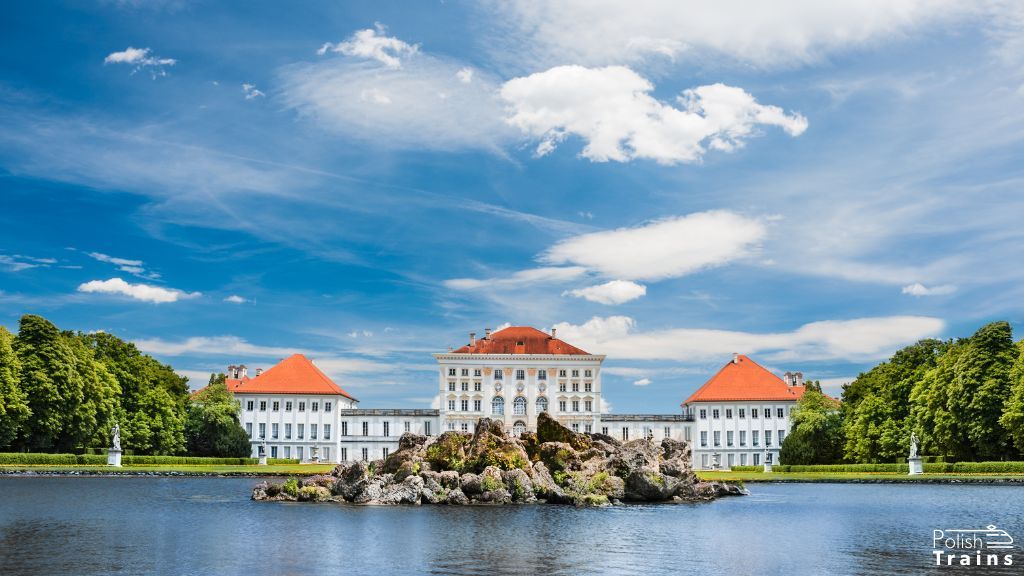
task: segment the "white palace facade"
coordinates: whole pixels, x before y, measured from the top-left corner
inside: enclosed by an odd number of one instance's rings
[[[437,354],[439,409],[359,408],[359,402],[299,353],[250,378],[246,366],[228,366],[227,385],[240,403],[240,420],[250,437],[254,457],[263,443],[270,458],[296,458],[302,461],[341,462],[384,458],[398,448],[398,437],[407,432],[430,436],[451,430],[471,432],[478,418],[499,419],[511,435],[535,430],[538,413],[545,411],[575,431],[604,434],[623,440],[670,437],[691,442],[695,468],[726,468],[736,465],[759,465],[767,458],[777,462],[779,446],[789,430],[790,411],[804,391],[801,375],[787,373],[785,381],[746,357],[739,354],[683,403],[675,414],[606,414],[601,409],[603,355],[591,354],[545,332],[529,327],[511,327],[491,333],[488,329],[479,340],[471,332],[468,344],[458,349]]]

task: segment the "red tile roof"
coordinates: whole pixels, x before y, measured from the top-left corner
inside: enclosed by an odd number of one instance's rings
[[[235,393],[252,394],[298,394],[321,395],[341,395],[356,400],[335,383],[302,354],[294,354],[254,378],[232,379],[227,380],[229,390]]]
[[[516,326],[502,329],[476,341],[472,344],[468,344],[452,352],[460,354],[534,354],[557,355],[590,355],[586,351],[571,345],[544,332],[531,327]]]
[[[789,386],[780,378],[744,355],[736,355],[735,359],[727,364],[702,386],[684,401],[683,405],[698,402],[737,401],[796,401],[805,393],[805,386]]]

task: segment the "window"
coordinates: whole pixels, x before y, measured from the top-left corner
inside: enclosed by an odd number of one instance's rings
[[[585,392],[592,392],[592,383],[590,382],[585,382],[584,387]]]
[[[745,453],[741,453],[740,456],[740,465],[743,466],[747,465],[747,454]]]
[[[477,368],[473,370],[473,376],[476,377],[481,377],[482,372],[481,369]]]
[[[758,453],[754,453],[753,455],[752,453],[752,462],[754,466],[760,465],[760,456]]]
[[[504,401],[503,397],[499,397],[495,397],[492,401],[492,405],[491,410],[492,414],[497,415],[504,415]]]
[[[608,427],[602,427],[602,434],[607,436],[608,434]]]
[[[572,411],[575,412],[579,412],[579,407],[580,405],[578,400],[573,400],[572,403]]]
[[[303,461],[303,447],[301,446],[297,446],[296,449],[296,456],[299,460],[300,462]]]
[[[479,392],[481,391],[481,382],[477,381],[475,382],[474,383],[474,391]]]
[[[289,401],[288,400],[285,404],[285,411],[289,412],[292,411],[293,406],[293,402]]]
[[[266,411],[267,406],[267,402],[265,401],[260,401],[259,410],[262,411]]]
[[[363,448],[362,447],[361,452],[362,459],[364,462],[368,460],[368,448]]]
[[[700,443],[701,447],[706,447],[707,445],[707,431],[701,431],[700,434]]]
[[[517,420],[513,425],[513,430],[512,428],[513,435],[518,436],[522,435],[526,430],[526,424],[521,420]]]
[[[285,446],[284,449],[284,458],[288,460],[291,456],[291,447],[289,446]]]
[[[560,400],[558,404],[559,404],[559,412],[567,412],[566,408],[567,404],[565,400]]]
[[[746,431],[742,429],[739,433],[739,446],[743,447],[746,446]]]
[[[364,436],[368,436],[369,434],[369,424],[367,421],[363,421],[365,422],[362,422],[362,435]]]
[[[726,419],[731,419],[733,413],[731,408],[727,408],[725,412],[725,415]]]
[[[755,430],[754,429],[751,433],[752,442],[752,446],[757,447],[760,445],[759,442],[759,431]]]
[[[424,425],[424,432],[426,436],[430,436],[431,435],[430,422],[425,420]]]
[[[323,450],[324,455],[323,457],[323,461],[330,461],[330,448],[328,447],[324,447]]]
[[[751,411],[751,416],[753,419],[757,419],[758,417],[759,412],[757,408],[752,408]]]
[[[497,380],[502,380],[503,378],[503,371],[500,369],[496,369],[494,372],[494,379]]]
[[[720,410],[718,409],[713,409],[712,412],[712,418],[714,419],[718,419],[720,416]]]
[[[663,433],[663,437],[666,438],[670,438],[671,436],[671,428],[669,427],[664,427]]]
[[[781,419],[785,417],[784,412],[784,408],[779,407],[778,409],[777,407],[777,418]]]
[[[547,371],[543,369],[539,370],[538,371],[538,380],[546,380],[547,378]]]
[[[323,439],[326,440],[330,440],[331,438],[331,425],[329,424],[324,424],[323,427]]]
[[[719,431],[714,431],[713,434],[714,442],[714,446],[717,447],[721,445],[721,432]]]
[[[524,380],[525,378],[525,370],[521,369],[517,369],[516,372],[516,379],[519,380]]]
[[[252,439],[252,423],[246,423],[246,432],[250,439],[251,437]]]
[[[460,410],[464,412],[469,410],[469,400],[461,400],[460,405]]]
[[[449,376],[456,376],[457,374],[456,369],[454,368],[449,368],[448,373]]]
[[[565,382],[560,382],[559,385],[559,391],[561,392],[565,392],[567,391],[566,384]]]
[[[328,402],[325,402],[324,409],[325,412],[331,412],[332,408],[332,402]]]
[[[454,381],[449,381],[448,384],[448,390],[451,391],[455,391],[456,389],[456,382]]]
[[[259,426],[259,438],[263,440],[266,436],[266,424],[264,423],[260,423]]]
[[[461,369],[461,376],[466,377],[470,376],[469,375],[469,370],[468,368],[465,368]]]
[[[591,400],[586,400],[585,403],[585,411],[588,412],[592,412],[592,406],[593,404]]]
[[[297,425],[297,438],[301,440],[302,439],[304,439],[304,424],[300,423],[298,424]]]
[[[344,447],[340,449],[340,459],[343,463],[344,462],[348,461],[347,454],[347,448]]]
[[[481,412],[482,410],[482,401],[478,399],[474,401],[474,408],[473,408],[475,412]]]
[[[772,446],[772,431],[770,430],[766,430],[765,432],[764,430],[765,441],[765,445],[768,446]]]
[[[319,409],[319,402],[315,401],[311,403],[311,411],[316,413]]]
[[[629,437],[629,428],[627,427],[623,427],[622,430],[622,440],[624,441],[628,441]]]
[[[744,408],[739,408],[738,411],[738,417],[743,420],[746,416],[746,409]]]
[[[573,382],[572,383],[572,391],[575,392],[579,392],[579,382],[575,381]]]
[[[280,402],[278,401],[273,401],[272,404],[272,411],[277,412],[279,411],[280,407]]]
[[[777,436],[780,447],[782,445],[785,437],[785,431],[783,430],[778,430],[778,436]]]
[[[653,433],[652,429],[648,426],[644,426],[644,438],[648,439],[649,440],[653,439]]]
[[[527,410],[527,402],[526,398],[521,396],[517,396],[513,402],[513,415],[525,415]]]
[[[691,427],[685,425],[684,430],[684,438],[687,442],[691,441]]]
[[[708,454],[703,454],[702,457],[702,468],[707,468],[708,466]]]
[[[562,369],[560,371],[559,369],[558,376],[561,378],[565,378],[566,376],[566,370]]]
[[[592,424],[588,424],[585,424],[585,432],[587,433],[591,433],[592,431]]]
[[[699,418],[702,419],[706,419],[707,415],[707,413],[706,409],[700,409],[699,412]]]
[[[348,422],[346,421],[342,421],[341,424],[341,436],[347,436],[348,434]]]
[[[542,412],[546,412],[548,409],[548,401],[546,397],[538,397],[536,401],[537,411],[538,413]]]
[[[461,390],[464,391],[468,391],[469,389],[469,383],[468,381],[465,381],[461,382]]]
[[[579,432],[579,424],[577,423],[572,423],[571,426],[572,431],[575,432]]]
[[[579,370],[577,369],[575,369],[571,371],[571,374],[573,378],[578,378],[579,376]]]
[[[462,432],[468,432],[468,423],[464,422],[463,421],[460,425],[460,428]]]
[[[317,438],[317,424],[310,424],[310,439],[312,440],[316,440]]]
[[[734,432],[732,431],[727,431],[726,438],[726,445],[729,447],[733,446],[733,442]]]
[[[298,401],[298,410],[299,412],[303,412],[305,411],[305,407],[306,405],[304,401],[300,401],[299,403]]]
[[[587,378],[591,378],[592,376],[592,370],[588,369],[586,371],[585,369],[584,376]]]
[[[405,433],[409,433],[411,430],[411,422],[405,420],[403,428]]]
[[[285,434],[285,439],[291,439],[292,437],[292,424],[288,423],[287,422],[284,426]]]
[[[254,401],[250,400],[248,400],[246,406],[246,410],[249,411],[253,411],[254,407]]]
[[[456,401],[454,400],[449,400],[448,403],[448,411],[455,411],[456,405]]]
[[[273,458],[277,458],[278,451],[278,447],[276,446],[271,446],[271,452],[270,457]]]
[[[389,424],[391,424],[387,421],[383,421],[383,436],[387,437],[390,436],[390,428]]]

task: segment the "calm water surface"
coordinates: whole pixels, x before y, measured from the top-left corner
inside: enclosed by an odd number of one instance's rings
[[[248,498],[254,479],[186,478],[0,477],[0,573],[5,574],[482,574],[689,573],[712,574],[1024,574],[1024,487],[956,485],[849,485],[799,484],[750,485],[751,496],[698,505],[625,506],[595,510],[553,506],[491,507],[358,507],[333,504],[252,503]],[[1012,568],[934,568],[930,539],[934,528],[983,528],[991,523],[1007,530],[1017,541]]]

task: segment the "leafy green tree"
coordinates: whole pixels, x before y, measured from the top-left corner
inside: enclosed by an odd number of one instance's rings
[[[837,401],[814,389],[808,389],[797,403],[791,415],[791,430],[783,442],[780,452],[780,461],[784,464],[832,464],[842,460],[843,450],[843,436],[842,415]]]
[[[952,400],[956,411],[966,423],[966,434],[972,457],[978,460],[1004,459],[1009,456],[1012,448],[1009,434],[999,421],[1011,389],[1010,373],[1017,357],[1017,349],[1012,339],[1012,330],[1009,322],[999,321],[983,326],[971,337],[967,350],[957,363]]]
[[[119,417],[123,446],[140,454],[179,454],[185,451],[185,426],[188,391],[187,379],[177,375],[172,368],[139,351],[135,345],[108,333],[80,334],[81,339],[93,350],[96,356],[116,378],[121,388],[121,413]]]
[[[226,387],[224,374],[211,375],[209,385],[194,395],[188,409],[186,432],[189,454],[199,456],[234,457],[247,457],[251,455],[250,437],[241,426],[239,420],[240,404]]]
[[[842,407],[844,427],[844,452],[846,459],[856,462],[890,462],[906,456],[910,433],[908,420],[911,410],[910,398],[914,387],[937,362],[949,347],[950,343],[932,339],[926,339],[897,351],[891,359],[858,376],[853,382],[844,386]]]
[[[1011,393],[1005,404],[1000,422],[1007,432],[1019,452],[1024,453],[1024,340],[1017,343],[1017,356],[1010,373],[1011,387]]]
[[[12,346],[14,336],[5,328],[0,325],[0,449],[7,447],[15,438],[20,428],[31,414],[25,396],[20,387],[21,364]]]
[[[82,395],[76,410],[68,414],[70,422],[58,447],[62,452],[81,447],[104,447],[109,445],[109,432],[120,409],[120,399],[121,391],[119,383],[102,362],[96,360],[91,349],[73,333],[67,331],[61,335],[75,358],[74,368],[82,385]]]

